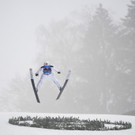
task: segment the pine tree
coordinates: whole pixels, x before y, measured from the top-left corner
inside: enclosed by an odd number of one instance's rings
[[[135,103],[135,94],[134,90],[135,88],[134,84],[135,76],[135,68],[134,70],[135,64],[134,60],[135,56],[135,44],[134,46],[135,40],[135,4],[135,0],[132,0],[130,5],[128,5],[128,12],[124,19],[122,19],[124,28],[120,31],[119,37],[119,41],[115,50],[116,54],[115,56],[116,68],[117,72],[115,77],[118,85],[117,86],[116,100],[117,102],[117,108],[121,110],[121,112],[123,111],[127,112],[126,111],[133,109],[131,108],[135,108],[134,101]]]
[[[130,31],[132,32],[135,31],[135,0],[132,0],[130,5],[128,5],[128,13],[126,17],[124,17],[126,18],[122,20],[124,20],[124,24],[129,30]]]
[[[103,110],[107,112],[107,104],[106,104],[109,99],[113,100],[111,88],[110,89],[111,81],[112,67],[113,55],[114,53],[113,46],[115,42],[116,35],[115,32],[117,31],[116,27],[111,19],[107,10],[103,8],[102,4],[100,4],[96,11],[95,15],[92,18],[89,24],[84,40],[84,46],[82,56],[84,63],[81,64],[85,65],[83,70],[83,67],[82,70],[82,78],[87,78],[88,82],[84,85],[85,95],[86,95],[83,100],[85,102],[84,104],[90,103],[89,108],[89,110],[93,110],[95,112],[102,112]]]

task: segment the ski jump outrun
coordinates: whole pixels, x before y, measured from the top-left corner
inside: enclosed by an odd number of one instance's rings
[[[67,84],[71,73],[71,70],[69,70],[67,76],[63,85],[62,87],[59,82],[55,77],[53,71],[54,71],[59,74],[60,74],[62,73],[53,66],[48,64],[48,62],[45,62],[43,66],[41,66],[37,72],[35,74],[36,77],[40,75],[39,74],[42,70],[42,74],[40,78],[40,79],[36,85],[35,84],[33,74],[32,68],[30,68],[30,75],[32,87],[34,91],[35,96],[38,103],[40,103],[39,96],[38,97],[38,92],[42,83],[45,79],[51,79],[56,85],[59,90],[58,96],[57,96],[56,100],[58,100],[63,92],[65,87],[66,87]]]

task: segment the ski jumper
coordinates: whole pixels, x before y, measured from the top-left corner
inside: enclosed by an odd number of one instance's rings
[[[43,81],[43,80],[47,79],[51,79],[57,86],[60,91],[61,87],[61,86],[58,81],[54,76],[53,72],[51,71],[53,70],[58,73],[59,71],[54,68],[53,66],[49,65],[45,65],[41,67],[40,68],[36,73],[37,74],[39,74],[40,71],[43,71],[43,74],[42,74],[40,79],[38,83],[37,82],[37,86],[36,89],[37,87],[37,91],[40,87]]]

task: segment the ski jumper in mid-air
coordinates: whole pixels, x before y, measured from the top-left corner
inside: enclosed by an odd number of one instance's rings
[[[34,74],[37,76],[38,76],[40,71],[44,71],[43,72],[39,81],[37,84],[36,89],[38,91],[44,79],[51,79],[57,86],[60,91],[61,91],[61,86],[57,79],[55,78],[53,73],[52,70],[53,70],[59,74],[60,74],[60,71],[59,71],[52,66],[53,65],[48,65],[48,62],[44,63],[44,66],[40,67],[40,69]]]

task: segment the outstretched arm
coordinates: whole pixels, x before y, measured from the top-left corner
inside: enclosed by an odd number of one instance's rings
[[[60,71],[53,67],[53,70],[59,74],[60,74]]]
[[[42,70],[42,67],[38,68],[40,69],[35,73],[35,76],[38,76],[40,71]]]

